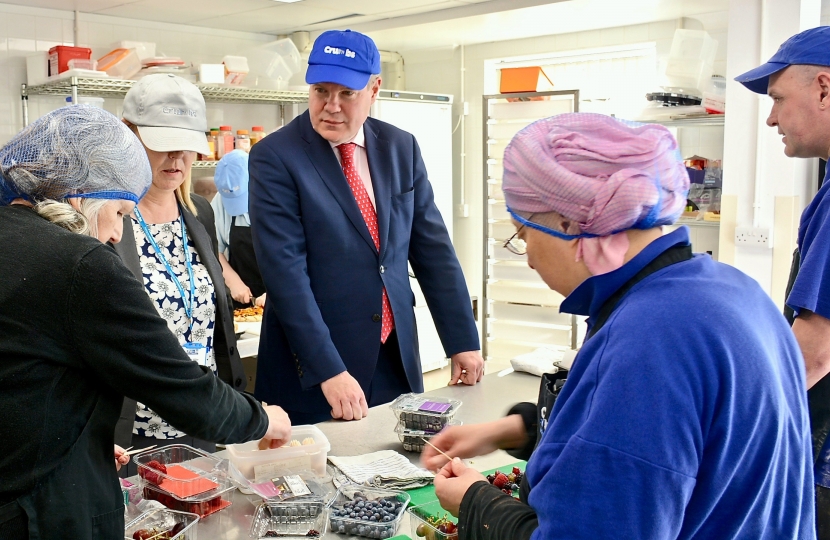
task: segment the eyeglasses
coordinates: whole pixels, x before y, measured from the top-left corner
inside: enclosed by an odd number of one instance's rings
[[[523,223],[510,238],[506,240],[503,246],[507,250],[516,255],[526,255],[527,251],[527,246],[526,242],[522,239],[518,237],[519,232],[526,226]]]

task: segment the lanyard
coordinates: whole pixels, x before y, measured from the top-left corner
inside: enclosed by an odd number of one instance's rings
[[[189,280],[190,291],[189,302],[181,283],[153,237],[149,228],[136,205],[134,212],[141,227],[147,239],[154,249],[158,259],[162,262],[171,278],[178,289],[182,298],[186,314],[189,319],[192,333],[193,318],[192,314],[195,295],[195,283],[193,271],[190,260],[190,253],[187,241],[187,237],[185,225],[181,210],[179,219],[181,228],[184,257],[187,272]]]

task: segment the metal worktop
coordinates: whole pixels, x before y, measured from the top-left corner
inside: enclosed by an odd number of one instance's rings
[[[540,378],[522,373],[511,373],[500,377],[497,373],[488,375],[475,387],[456,386],[439,388],[426,394],[461,400],[463,404],[456,415],[456,419],[468,424],[484,422],[503,416],[514,403],[522,401],[536,402]],[[414,463],[418,464],[419,454],[404,451],[394,429],[397,420],[387,405],[371,408],[367,418],[356,422],[329,421],[317,425],[325,434],[331,445],[330,456],[348,456],[364,454],[386,449],[395,450],[406,456]],[[207,517],[198,523],[198,540],[247,540],[254,511],[261,500],[259,496],[241,494],[237,489],[231,497],[232,507]],[[502,450],[492,454],[471,460],[470,465],[478,470],[487,470],[516,461]],[[406,514],[396,534],[411,535],[408,518]],[[355,537],[328,532],[323,538],[333,540],[360,539]]]

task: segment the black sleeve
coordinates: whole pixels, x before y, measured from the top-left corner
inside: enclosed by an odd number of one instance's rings
[[[517,414],[521,416],[526,430],[526,443],[523,447],[512,449],[504,449],[508,454],[514,457],[525,461],[529,460],[531,455],[537,444],[538,430],[538,422],[537,405],[529,402],[523,402],[515,405],[509,410],[506,416]]]
[[[71,283],[68,301],[68,333],[72,338],[80,361],[102,385],[147,405],[176,427],[192,436],[219,443],[238,443],[262,437],[267,430],[268,420],[264,410],[252,397],[236,392],[207,369],[190,360],[165,322],[158,314],[142,285],[136,280],[111,248],[103,244],[88,253],[77,266]]]
[[[465,540],[529,540],[534,532],[538,527],[538,520],[535,510],[526,504],[500,491],[483,480],[472,485],[465,494],[461,502],[458,519],[459,538]]]
[[[191,193],[191,199],[197,210],[196,218],[200,221],[205,228],[211,240],[211,244],[214,255],[218,258],[218,240],[216,232],[215,219],[215,215],[212,207],[208,201],[203,197],[197,194]]]

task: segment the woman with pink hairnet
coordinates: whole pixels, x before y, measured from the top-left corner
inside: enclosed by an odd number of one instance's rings
[[[777,307],[755,281],[735,269],[692,251],[686,226],[667,234],[661,228],[674,222],[685,205],[689,182],[672,135],[663,126],[626,123],[603,115],[576,113],[540,120],[518,133],[505,150],[503,191],[518,232],[504,246],[523,255],[550,288],[566,296],[559,311],[587,316],[588,334],[562,387],[561,373],[543,378],[539,404],[517,404],[504,418],[485,424],[447,428],[431,442],[456,459],[450,462],[429,447],[421,457],[425,467],[439,469],[434,488],[443,507],[459,518],[459,539],[609,539],[814,538],[811,453],[804,370],[798,346]],[[489,485],[483,476],[457,459],[489,453],[500,448],[529,460],[519,501]]]

